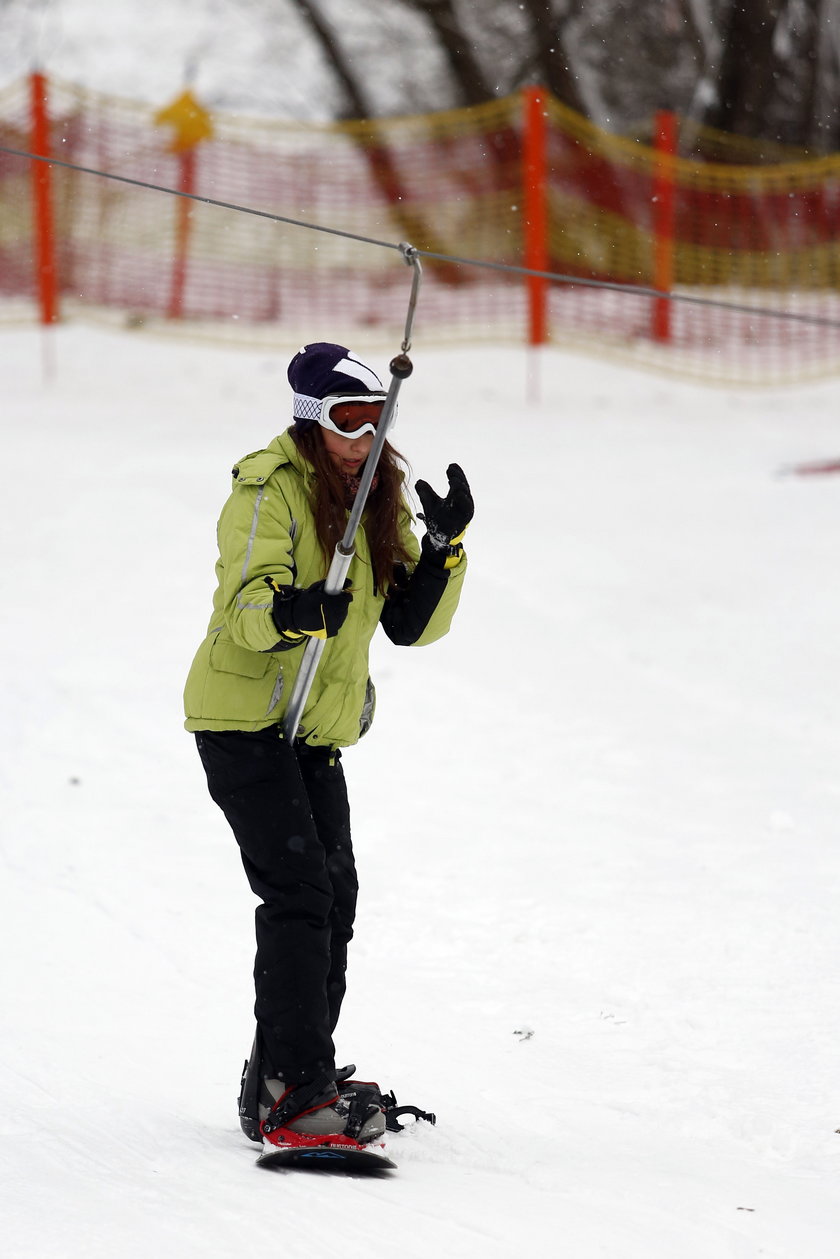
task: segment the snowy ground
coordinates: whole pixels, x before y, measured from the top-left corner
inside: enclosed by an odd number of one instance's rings
[[[379,710],[372,734],[346,758],[363,895],[338,1054],[405,1100],[438,1112],[438,1123],[390,1142],[399,1171],[385,1181],[259,1171],[234,1114],[239,1070],[250,1039],[251,900],[227,826],[207,797],[191,738],[181,730],[180,686],[209,611],[216,518],[237,456],[263,445],[287,420],[286,357],[161,342],[138,335],[70,327],[55,334],[56,375],[45,382],[38,332],[3,332],[5,488],[3,518],[2,969],[0,1220],[7,1259],[232,1259],[245,1253],[498,1259],[520,1254],[647,1259],[833,1258],[840,1229],[838,1162],[840,691],[840,480],[778,475],[791,462],[840,455],[838,383],[763,393],[708,391],[549,351],[540,365],[542,403],[526,403],[526,355],[514,348],[425,352],[418,341],[395,437],[420,475],[439,485],[450,459],[464,464],[478,500],[466,597],[450,638],[421,652],[376,645]]]

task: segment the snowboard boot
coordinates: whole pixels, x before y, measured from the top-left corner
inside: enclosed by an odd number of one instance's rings
[[[378,1087],[350,1079],[356,1067],[350,1066],[327,1076],[330,1091],[320,1100],[326,1104],[317,1106],[310,1117],[298,1116],[297,1130],[309,1128],[316,1132],[343,1132],[363,1144],[380,1138],[385,1130],[384,1103]],[[299,1089],[289,1090],[282,1079],[264,1076],[260,1037],[256,1033],[249,1058],[244,1064],[238,1101],[240,1124],[245,1135],[256,1143],[263,1143],[262,1124],[279,1104],[293,1094],[301,1106]],[[336,1089],[335,1080],[340,1082]]]
[[[385,1133],[385,1121],[383,1109],[365,1095],[341,1096],[335,1084],[336,1072],[327,1072],[312,1082],[286,1087],[282,1081],[270,1079],[263,1081],[269,1094],[280,1094],[259,1126],[265,1148],[283,1148],[321,1145],[361,1147]],[[355,1067],[350,1067],[339,1073],[343,1076],[352,1075]]]

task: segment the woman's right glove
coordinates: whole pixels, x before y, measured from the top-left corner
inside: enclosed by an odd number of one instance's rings
[[[453,463],[447,469],[449,488],[446,498],[441,498],[426,481],[421,480],[416,483],[415,487],[424,511],[418,517],[425,522],[427,532],[423,540],[423,549],[426,556],[446,568],[452,568],[459,562],[463,548],[461,544],[464,533],[474,514],[474,505],[469,485],[461,467]]]
[[[326,593],[323,580],[303,589],[280,585],[270,578],[266,578],[266,583],[274,590],[272,616],[275,625],[285,641],[297,639],[304,635],[322,639],[333,637],[338,633],[347,616],[352,596],[348,588],[351,583],[349,578],[345,581],[343,591],[331,594]]]

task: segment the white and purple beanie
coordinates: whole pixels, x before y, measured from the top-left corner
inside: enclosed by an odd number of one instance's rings
[[[290,362],[287,373],[288,379],[293,391],[293,415],[296,426],[301,431],[311,428],[320,414],[321,403],[324,398],[333,395],[384,393],[383,385],[376,373],[344,346],[331,343],[313,343],[303,347]]]

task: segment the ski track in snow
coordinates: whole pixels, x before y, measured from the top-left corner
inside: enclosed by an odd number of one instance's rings
[[[837,382],[770,391],[705,390],[549,350],[540,357],[541,400],[526,401],[527,355],[511,347],[426,352],[418,335],[395,438],[419,476],[441,488],[447,463],[461,462],[473,485],[478,511],[467,538],[471,569],[451,636],[417,653],[375,642],[378,713],[372,733],[346,756],[362,894],[339,1057],[439,1119],[388,1140],[399,1172],[377,1180],[259,1169],[234,1113],[239,1071],[251,1039],[252,902],[224,821],[209,801],[191,739],[181,730],[180,687],[210,610],[215,526],[236,457],[262,446],[287,422],[286,354],[215,349],[74,326],[54,333],[56,377],[43,379],[41,333],[5,330],[3,714],[1,872],[3,1034],[0,1038],[0,1220],[8,1259],[230,1258],[268,1247],[286,1255],[395,1253],[410,1259],[565,1253],[583,1259],[833,1258],[840,1222],[837,1182],[838,883],[840,478],[777,476],[779,468],[840,453]]]

